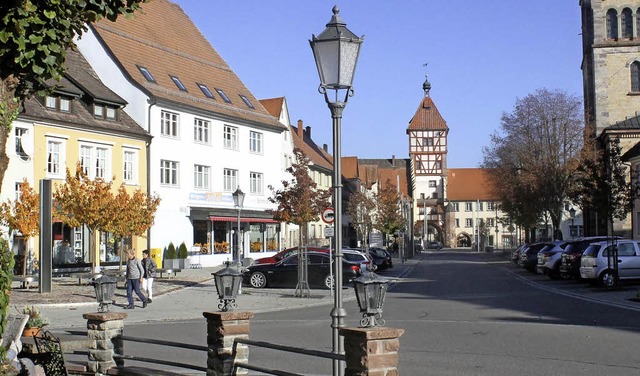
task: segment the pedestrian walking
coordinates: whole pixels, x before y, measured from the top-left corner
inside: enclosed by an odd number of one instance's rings
[[[136,258],[132,250],[127,250],[126,252],[128,260],[126,266],[127,292],[128,306],[124,307],[126,309],[134,309],[134,302],[133,293],[134,291],[143,303],[142,307],[146,308],[147,304],[147,300],[140,290],[140,284],[143,279],[144,271],[142,264],[139,259]]]
[[[146,293],[147,297],[147,302],[152,304],[153,290],[153,283],[156,273],[157,266],[154,260],[149,257],[149,251],[145,249],[142,253],[143,257],[142,262],[143,270],[144,270],[142,282],[142,290]]]

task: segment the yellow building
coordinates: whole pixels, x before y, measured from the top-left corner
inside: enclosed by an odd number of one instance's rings
[[[67,168],[74,174],[78,162],[91,179],[99,177],[111,182],[114,193],[123,183],[130,193],[137,189],[147,192],[147,149],[152,137],[123,111],[126,102],[102,84],[83,57],[78,52],[70,51],[67,58],[67,72],[52,94],[26,101],[18,118],[14,123],[11,137],[7,144],[7,153],[11,159],[2,186],[2,201],[19,197],[20,186],[25,178],[38,192],[40,180],[51,179],[53,191],[65,181]],[[54,221],[52,252],[54,271],[59,270],[85,269],[93,264],[117,264],[122,256],[111,234],[99,233],[90,234],[86,227],[70,228],[63,223]],[[13,233],[13,252],[19,257],[27,255],[27,272],[33,272],[39,249],[39,242],[37,236],[25,244],[23,235]],[[139,256],[147,246],[146,238],[136,238],[124,240],[124,248],[133,248]],[[69,247],[62,243],[69,240]]]

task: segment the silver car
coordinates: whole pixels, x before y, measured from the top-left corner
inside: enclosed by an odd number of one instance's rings
[[[580,276],[591,284],[612,287],[616,286],[620,280],[631,279],[640,279],[640,249],[638,241],[625,239],[617,239],[614,241],[603,241],[590,244],[581,257]],[[617,247],[617,255],[615,251]]]

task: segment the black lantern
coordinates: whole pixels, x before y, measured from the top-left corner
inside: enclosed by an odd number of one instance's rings
[[[238,293],[239,293],[242,281],[242,273],[236,269],[230,267],[231,262],[227,261],[224,263],[226,267],[212,274],[214,277],[216,288],[220,302],[218,308],[222,311],[227,311],[230,309],[237,307],[236,300]]]
[[[383,306],[388,284],[388,280],[370,271],[365,271],[362,275],[354,280],[354,286],[358,305],[363,316],[360,322],[362,327],[370,327],[378,325],[384,325],[384,321],[382,318]]]
[[[96,295],[96,299],[99,304],[98,312],[109,312],[109,306],[113,301],[116,285],[117,279],[114,277],[102,274],[95,278],[92,283],[94,287]]]

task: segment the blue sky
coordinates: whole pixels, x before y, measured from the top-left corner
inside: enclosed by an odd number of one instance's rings
[[[449,135],[448,167],[477,167],[482,160],[482,147],[489,144],[490,134],[499,128],[501,113],[512,111],[515,101],[540,88],[559,89],[582,98],[580,7],[577,0],[542,0],[532,1],[510,0],[402,0],[398,1],[364,0],[336,1],[265,0],[225,1],[173,0],[178,3],[253,94],[260,99],[285,96],[288,102],[292,124],[299,119],[312,128],[312,137],[319,146],[326,143],[332,151],[331,114],[318,90],[319,79],[308,40],[323,31],[332,14],[330,9],[337,4],[348,28],[357,35],[365,35],[354,81],[355,96],[349,99],[342,121],[342,155],[363,158],[408,158],[408,139],[406,129],[423,96],[422,86],[426,72],[432,85],[431,96],[450,129]]]

